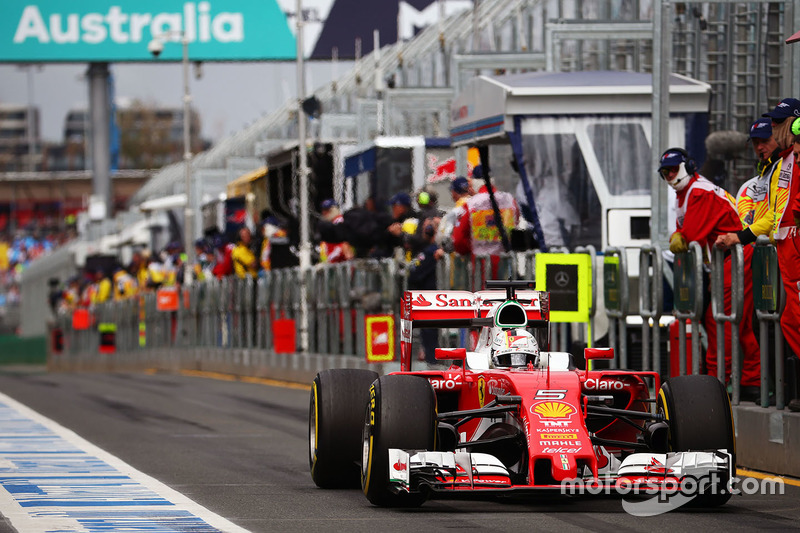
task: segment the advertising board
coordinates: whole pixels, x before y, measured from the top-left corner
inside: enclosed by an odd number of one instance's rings
[[[0,10],[0,62],[125,62],[154,60],[147,46],[157,36],[179,44],[184,30],[188,43],[190,61],[294,60],[296,54],[296,43],[285,14],[275,0],[205,0],[197,2],[173,0],[128,0],[111,4],[101,0],[84,0],[80,2],[64,2],[57,0],[39,0],[35,2],[2,2]],[[158,59],[162,61],[181,61],[182,46],[165,46]]]

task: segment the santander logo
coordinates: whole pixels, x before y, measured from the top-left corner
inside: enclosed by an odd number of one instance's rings
[[[432,303],[425,299],[423,295],[419,294],[413,301],[412,299],[412,305],[416,306],[425,307],[432,305]]]
[[[392,465],[394,470],[397,471],[403,471],[407,470],[407,464],[400,461],[399,461]]]

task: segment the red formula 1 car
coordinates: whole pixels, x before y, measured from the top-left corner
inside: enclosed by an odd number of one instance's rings
[[[621,370],[583,370],[576,367],[571,353],[548,351],[549,296],[526,281],[488,281],[486,291],[407,291],[403,297],[401,328],[401,371],[380,377],[375,372],[352,369],[328,370],[318,373],[311,391],[309,434],[310,467],[313,481],[322,488],[361,486],[370,503],[382,506],[414,506],[431,497],[502,496],[551,491],[567,494],[609,492],[638,495],[671,492],[702,506],[719,506],[730,498],[729,484],[735,468],[733,421],[726,389],[713,377],[696,375],[673,378],[661,385],[658,373]],[[436,359],[453,361],[447,370],[411,371],[412,328],[470,328],[478,337],[471,352],[463,348],[437,349]],[[612,348],[585,349],[585,361],[614,358]]]

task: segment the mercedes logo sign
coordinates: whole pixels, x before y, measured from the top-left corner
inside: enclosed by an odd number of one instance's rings
[[[567,273],[563,271],[560,271],[556,273],[554,280],[555,284],[561,288],[566,287],[569,282],[569,277]]]

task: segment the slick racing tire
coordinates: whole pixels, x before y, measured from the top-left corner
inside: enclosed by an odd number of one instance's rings
[[[363,425],[363,406],[368,402],[370,385],[379,376],[376,372],[358,369],[336,369],[321,371],[313,381],[310,397],[309,420],[309,458],[311,475],[315,484],[322,488],[358,488],[360,484],[359,464],[361,457],[361,436]]]
[[[727,450],[732,456],[731,470],[735,473],[735,442],[732,412],[729,399],[725,388],[716,377],[706,375],[687,375],[671,378],[662,385],[658,398],[658,409],[666,418],[669,428],[669,443],[671,451],[679,452],[688,451],[708,451],[722,449]],[[726,503],[731,495],[725,488],[725,479],[720,486],[716,487],[711,491],[699,495],[690,504],[694,507],[715,507]]]
[[[428,380],[422,377],[407,375],[389,375],[378,378],[370,388],[363,434],[362,489],[368,500],[375,505],[385,507],[413,507],[421,505],[428,495],[422,492],[408,493],[393,493],[389,487],[389,448],[409,450],[434,450],[436,431],[436,396]]]

